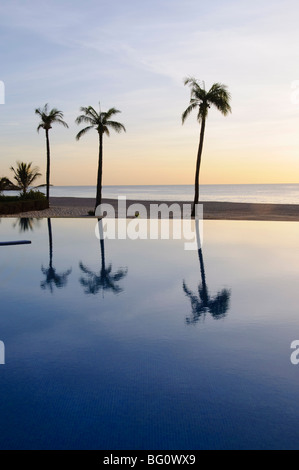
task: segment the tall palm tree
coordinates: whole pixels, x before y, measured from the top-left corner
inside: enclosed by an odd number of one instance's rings
[[[16,168],[12,167],[10,169],[14,174],[14,178],[17,182],[19,186],[22,190],[24,195],[25,194],[26,194],[28,188],[41,174],[38,167],[32,167],[32,162],[28,163],[29,164],[22,162],[17,162],[17,166]]]
[[[67,124],[63,119],[63,112],[58,110],[54,108],[49,111],[47,103],[43,108],[37,108],[34,112],[41,117],[41,121],[40,123],[37,128],[38,133],[40,129],[45,129],[46,141],[47,160],[46,171],[46,195],[48,202],[49,200],[50,176],[50,150],[49,135],[49,131],[54,123],[60,124],[67,128],[69,128]]]
[[[46,276],[45,280],[41,282],[40,287],[44,290],[48,287],[52,295],[54,290],[54,286],[58,288],[65,287],[67,283],[68,277],[71,274],[72,270],[71,268],[61,274],[57,273],[55,267],[53,267],[53,244],[52,229],[51,220],[49,217],[47,220],[48,229],[49,247],[49,267],[47,268],[41,267],[42,273]]]
[[[230,99],[230,94],[227,90],[226,86],[220,83],[214,83],[208,92],[205,89],[205,82],[201,86],[195,78],[189,77],[184,80],[184,85],[189,85],[191,90],[191,96],[189,105],[182,115],[182,124],[184,124],[185,120],[194,109],[198,109],[197,119],[201,126],[199,143],[197,155],[195,178],[195,193],[191,216],[194,217],[195,213],[196,204],[198,204],[199,194],[199,176],[202,152],[203,148],[205,128],[208,111],[211,106],[215,106],[225,117],[232,110],[229,103]]]
[[[83,114],[77,117],[76,122],[77,124],[81,124],[83,122],[89,124],[88,126],[84,128],[77,134],[76,139],[78,140],[84,135],[91,129],[95,129],[98,133],[99,137],[99,157],[98,164],[97,187],[95,210],[101,203],[102,199],[102,180],[103,158],[103,137],[105,133],[108,137],[110,135],[109,128],[110,128],[119,133],[122,131],[126,131],[124,125],[118,122],[111,120],[111,117],[120,112],[120,111],[115,108],[111,108],[106,112],[101,112],[101,107],[98,114],[93,107],[89,106],[87,107],[81,107],[80,110]]]

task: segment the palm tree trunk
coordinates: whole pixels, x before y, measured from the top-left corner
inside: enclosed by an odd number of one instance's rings
[[[202,285],[203,297],[203,301],[205,305],[206,306],[207,306],[208,300],[208,291],[206,281],[205,271],[203,258],[202,249],[200,249],[202,248],[198,249],[198,254],[200,266],[201,276]]]
[[[105,252],[104,241],[103,226],[102,219],[99,218],[98,221],[99,232],[100,238],[101,257],[101,269],[103,273],[105,269]]]
[[[102,201],[102,177],[103,157],[103,135],[99,133],[99,156],[98,169],[97,184],[97,188],[95,211]]]
[[[203,301],[205,305],[206,306],[207,306],[208,300],[208,291],[206,281],[205,271],[204,264],[203,255],[201,246],[202,246],[200,237],[199,222],[197,219],[195,222],[196,233],[197,243],[198,252],[198,256],[200,267],[201,276],[201,280],[203,295]]]
[[[47,156],[46,175],[46,197],[49,203],[49,197],[50,179],[50,153],[49,134],[49,130],[47,129],[45,130],[46,134],[46,140]]]
[[[195,213],[196,205],[198,204],[199,196],[199,174],[200,170],[201,158],[203,147],[204,138],[205,126],[205,118],[202,118],[199,145],[198,149],[196,166],[195,179],[195,191],[194,200],[192,208],[191,217],[195,217]]]
[[[53,244],[52,233],[51,220],[49,217],[47,220],[48,229],[49,247],[49,267],[52,268],[53,250]]]
[[[104,271],[105,271],[105,252],[104,243],[104,239],[102,239],[100,240],[101,254],[101,270]]]

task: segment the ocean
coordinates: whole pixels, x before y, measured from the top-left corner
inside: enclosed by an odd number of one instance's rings
[[[231,185],[225,184],[219,185],[200,185],[200,201],[207,201],[246,202],[255,203],[297,204],[299,204],[299,184],[235,184]],[[103,186],[103,198],[116,198],[119,196],[126,196],[127,200],[176,201],[192,201],[194,192],[194,185],[131,185],[129,186]],[[57,197],[72,197],[95,198],[96,190],[96,186],[52,186],[50,189],[50,196]],[[3,192],[11,195],[15,192]],[[45,188],[38,189],[45,192]]]

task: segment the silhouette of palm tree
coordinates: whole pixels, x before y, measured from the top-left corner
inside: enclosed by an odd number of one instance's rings
[[[115,108],[111,108],[106,112],[102,112],[100,108],[99,113],[91,106],[87,107],[81,107],[80,110],[83,114],[77,117],[75,123],[80,124],[83,122],[88,124],[88,126],[84,128],[77,134],[76,139],[78,140],[90,130],[94,128],[98,132],[99,138],[99,157],[98,164],[97,187],[95,210],[101,204],[102,200],[102,179],[103,157],[103,137],[105,133],[108,137],[110,133],[109,129],[112,129],[118,133],[122,131],[126,131],[124,125],[116,121],[110,119],[116,114],[121,112]]]
[[[127,275],[128,269],[126,268],[121,268],[113,274],[112,271],[112,267],[111,263],[106,267],[105,254],[104,241],[103,237],[102,224],[102,219],[98,220],[99,228],[101,236],[100,240],[101,256],[101,270],[97,273],[94,272],[87,267],[81,262],[79,264],[81,270],[87,277],[80,277],[80,284],[85,288],[84,292],[87,294],[96,294],[101,291],[104,293],[106,291],[110,291],[117,294],[123,291],[123,289],[117,283]]]
[[[17,167],[15,168],[11,166],[10,169],[14,174],[14,178],[17,182],[19,186],[22,190],[24,195],[25,195],[27,191],[29,186],[34,182],[36,178],[37,178],[42,175],[41,174],[38,167],[32,167],[32,162],[28,163],[29,164],[22,162],[17,162]]]
[[[49,267],[45,269],[42,265],[41,272],[46,276],[45,280],[41,282],[40,286],[43,289],[49,288],[50,292],[53,293],[54,287],[60,288],[64,287],[67,283],[67,279],[69,275],[72,271],[72,269],[69,269],[63,273],[58,274],[53,266],[53,242],[52,233],[51,220],[49,217],[47,220],[48,225],[49,247]]]
[[[201,282],[198,286],[198,294],[193,293],[187,286],[183,279],[183,289],[186,295],[189,299],[191,303],[192,314],[186,318],[186,324],[196,324],[201,318],[205,318],[206,314],[210,313],[214,319],[224,318],[229,307],[229,302],[231,293],[230,290],[224,288],[220,291],[218,291],[216,295],[212,297],[209,294],[207,285],[202,251],[199,232],[198,220],[195,221],[198,247],[198,254],[201,276]]]
[[[205,89],[205,83],[201,86],[196,79],[189,77],[184,80],[184,84],[190,86],[191,90],[191,96],[189,105],[182,115],[182,124],[184,124],[185,120],[194,109],[198,108],[197,120],[201,124],[200,137],[197,156],[195,179],[195,193],[191,216],[195,217],[195,208],[198,203],[199,195],[199,177],[201,158],[203,147],[205,128],[206,120],[208,115],[208,111],[211,106],[215,106],[225,117],[232,110],[229,103],[230,99],[230,95],[227,90],[226,86],[220,83],[214,83],[208,92]]]
[[[50,176],[50,151],[49,132],[53,124],[57,123],[62,125],[68,129],[67,123],[63,120],[63,112],[55,108],[54,108],[49,111],[48,104],[45,104],[43,108],[36,108],[35,112],[40,118],[41,120],[37,128],[38,133],[40,129],[45,129],[46,141],[47,162],[46,169],[46,195],[48,202],[49,200]]]

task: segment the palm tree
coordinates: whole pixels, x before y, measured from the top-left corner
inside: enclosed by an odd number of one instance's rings
[[[85,289],[85,294],[97,294],[101,289],[104,295],[104,291],[112,291],[115,295],[123,291],[123,290],[117,283],[127,275],[128,269],[124,268],[117,269],[119,270],[112,274],[112,265],[110,264],[106,267],[104,240],[102,236],[100,240],[101,256],[101,268],[98,274],[92,271],[81,262],[79,264],[81,270],[86,276],[86,278],[82,277],[80,279],[80,283]],[[102,220],[100,219],[98,220],[100,233],[102,233]]]
[[[49,111],[47,103],[43,108],[37,108],[34,112],[41,117],[41,121],[40,123],[37,128],[38,133],[40,129],[45,129],[46,139],[47,160],[46,171],[46,195],[48,202],[49,200],[50,175],[50,150],[49,135],[49,131],[52,127],[52,124],[57,123],[62,125],[68,129],[67,123],[63,120],[63,112],[58,110],[54,108]]]
[[[231,293],[229,289],[224,288],[214,296],[210,296],[207,285],[202,251],[199,232],[198,220],[196,220],[196,232],[198,248],[198,255],[201,277],[201,282],[198,286],[198,295],[194,294],[187,286],[187,285],[183,279],[183,290],[191,303],[192,315],[186,319],[186,324],[194,324],[198,322],[202,316],[205,317],[208,311],[214,319],[219,319],[225,317],[229,306],[230,297]]]
[[[26,194],[28,188],[41,174],[38,167],[32,167],[32,162],[28,163],[29,164],[22,162],[17,162],[17,166],[15,170],[14,166],[9,169],[14,172],[14,178],[17,182],[19,186],[22,190],[24,195]]]
[[[102,199],[102,179],[103,157],[103,137],[105,133],[108,137],[110,135],[109,128],[110,128],[119,133],[122,131],[126,131],[124,125],[118,122],[111,120],[111,117],[120,112],[120,111],[115,108],[111,108],[106,112],[101,112],[101,107],[98,114],[93,107],[89,106],[87,107],[81,107],[80,110],[83,114],[77,117],[76,122],[77,124],[81,124],[83,122],[89,124],[88,126],[83,129],[77,134],[76,139],[78,140],[86,133],[91,129],[95,129],[98,133],[99,137],[99,159],[98,164],[97,187],[95,210],[101,203]]]
[[[44,291],[48,287],[52,295],[54,290],[54,286],[58,288],[62,288],[62,287],[66,286],[68,278],[72,271],[71,268],[64,272],[60,274],[58,274],[53,266],[53,244],[52,231],[51,220],[49,217],[47,220],[48,227],[49,247],[49,267],[47,268],[41,267],[42,273],[46,276],[45,280],[41,282],[40,286]]]
[[[208,111],[211,106],[215,106],[225,117],[232,110],[229,103],[230,99],[230,94],[227,90],[226,86],[220,83],[214,83],[208,92],[205,89],[205,82],[202,86],[195,80],[197,79],[191,77],[184,80],[184,85],[189,85],[191,89],[190,105],[189,105],[182,115],[182,125],[188,116],[194,109],[198,108],[197,120],[201,125],[200,135],[196,166],[195,179],[195,193],[191,216],[194,217],[195,213],[196,204],[198,204],[199,194],[199,176],[205,129],[206,120],[208,115]]]

